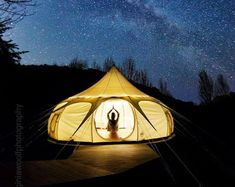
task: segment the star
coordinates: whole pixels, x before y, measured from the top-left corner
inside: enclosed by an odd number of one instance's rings
[[[234,61],[235,57],[235,39],[234,5],[232,0],[223,1],[219,0],[210,1],[204,0],[189,1],[187,0],[161,0],[157,1],[149,0],[91,0],[81,1],[70,0],[66,1],[45,1],[38,6],[29,8],[36,14],[26,17],[13,28],[7,36],[19,45],[20,49],[31,51],[23,55],[21,63],[26,64],[69,64],[70,60],[76,57],[87,60],[91,66],[94,60],[101,66],[106,58],[112,56],[116,63],[121,64],[128,56],[134,58],[137,67],[141,69],[146,69],[151,81],[154,86],[158,86],[158,82],[160,78],[167,82],[169,89],[174,97],[184,100],[197,101],[198,87],[198,74],[200,70],[205,69],[212,77],[216,77],[221,72],[228,80],[232,90],[235,90],[235,65]]]

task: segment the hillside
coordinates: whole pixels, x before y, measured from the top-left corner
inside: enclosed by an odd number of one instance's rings
[[[1,69],[3,77],[0,82],[3,87],[2,95],[4,99],[1,103],[2,117],[0,129],[1,145],[1,155],[0,160],[5,161],[14,160],[15,130],[17,114],[17,107],[21,105],[20,112],[23,117],[21,123],[23,127],[24,146],[24,160],[36,160],[53,159],[61,148],[61,145],[56,145],[47,141],[47,128],[46,124],[51,108],[64,99],[77,93],[89,87],[100,79],[105,73],[94,69],[81,70],[64,67],[43,65],[39,66],[30,66],[16,65],[7,70],[8,74],[3,74],[5,70]],[[235,164],[234,160],[235,152],[233,148],[235,144],[234,135],[235,130],[233,117],[235,113],[233,107],[235,104],[235,94],[232,93],[228,96],[218,97],[211,103],[207,105],[197,105],[191,102],[185,102],[161,95],[158,89],[146,87],[142,85],[135,84],[139,89],[152,96],[157,98],[178,113],[173,113],[175,120],[175,137],[168,144],[162,143],[157,145],[160,151],[173,169],[174,176],[177,178],[176,182],[180,185],[185,176],[190,182],[193,178],[186,172],[185,174],[185,169],[176,157],[167,146],[173,147],[178,156],[199,176],[200,180],[208,184],[215,183],[231,183],[235,174]],[[70,147],[60,154],[60,158],[67,158],[74,149]],[[183,115],[186,119],[179,115]],[[180,175],[178,171],[182,171]]]

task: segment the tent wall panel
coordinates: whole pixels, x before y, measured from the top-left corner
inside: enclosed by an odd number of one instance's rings
[[[164,137],[170,135],[169,133],[168,135],[168,123],[166,115],[164,111],[160,105],[156,103],[149,101],[140,101],[139,104],[142,110],[145,114],[151,123],[157,131],[159,137]]]
[[[58,123],[58,139],[60,140],[64,140],[69,139],[76,130],[83,120],[89,111],[91,107],[91,104],[87,102],[82,102],[78,103],[72,104],[65,108],[60,117],[60,119]],[[78,131],[76,134],[80,134]]]

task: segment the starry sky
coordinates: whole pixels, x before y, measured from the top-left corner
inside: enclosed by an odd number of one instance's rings
[[[235,90],[235,0],[65,0],[40,0],[35,7],[29,7],[29,11],[34,15],[26,17],[7,33],[6,37],[10,37],[14,42],[18,44],[21,50],[27,50],[31,52],[23,55],[21,63],[26,64],[54,64],[63,65],[67,64],[75,57],[86,60],[92,64],[95,60],[98,64],[102,64],[105,58],[112,56],[117,64],[122,63],[125,58],[130,57],[134,58],[138,68],[146,70],[153,85],[158,87],[158,82],[160,78],[166,81],[169,89],[174,97],[183,100],[196,102],[199,100],[198,93],[198,72],[204,68],[214,79],[220,73],[224,74],[228,81],[232,90]]]

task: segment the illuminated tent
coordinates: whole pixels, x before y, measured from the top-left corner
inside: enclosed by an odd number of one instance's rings
[[[95,84],[84,91],[66,99],[57,105],[51,113],[48,123],[48,132],[50,139],[59,142],[69,142],[67,141],[96,143],[105,142],[138,142],[151,140],[155,139],[160,140],[167,139],[173,135],[173,118],[167,106],[166,106],[158,100],[140,91],[127,80],[124,77],[114,65],[105,76]],[[108,121],[108,113],[113,107],[117,110],[119,114],[117,134],[116,138],[111,137],[107,127]]]

